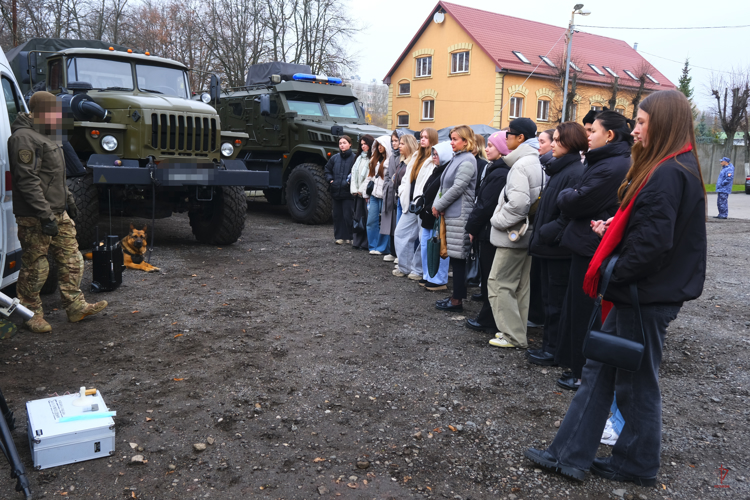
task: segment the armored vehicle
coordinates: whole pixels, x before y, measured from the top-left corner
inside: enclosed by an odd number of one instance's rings
[[[343,85],[341,79],[311,75],[310,66],[275,62],[250,66],[244,88],[224,89],[217,107],[224,128],[234,132],[247,132],[249,139],[242,144],[239,157],[249,169],[269,172],[269,181],[262,191],[271,204],[286,204],[291,215],[297,221],[309,224],[323,223],[330,219],[332,202],[322,169],[330,157],[338,152],[338,136],[346,134],[353,138],[355,150],[361,136],[369,134],[375,137],[391,134],[388,131],[366,123],[364,112],[351,88]]]
[[[248,139],[245,132],[223,131],[217,111],[207,102],[220,100],[218,78],[212,77],[212,95],[206,94],[193,99],[189,84],[188,69],[179,62],[96,41],[35,38],[9,51],[7,57],[26,97],[38,90],[46,90],[57,95],[69,119],[65,142],[68,184],[76,199],[80,215],[75,219],[81,247],[91,246],[99,212],[128,216],[165,218],[176,212],[188,212],[193,233],[199,242],[224,245],[235,242],[243,230],[246,214],[245,186],[266,185],[269,173],[248,171],[244,163],[235,159]]]

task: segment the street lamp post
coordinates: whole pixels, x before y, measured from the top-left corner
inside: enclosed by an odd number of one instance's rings
[[[561,122],[565,122],[566,118],[569,75],[571,60],[572,38],[575,27],[575,23],[574,16],[577,14],[586,16],[592,12],[587,9],[583,9],[584,5],[582,4],[576,4],[572,13],[569,25],[568,35],[567,52],[565,73],[564,90],[562,108],[562,117]]]

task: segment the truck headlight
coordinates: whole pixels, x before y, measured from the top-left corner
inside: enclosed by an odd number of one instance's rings
[[[200,97],[201,101],[207,104],[209,104],[211,101],[211,96],[207,93],[203,92]]]
[[[113,151],[117,148],[118,144],[117,140],[114,136],[110,135],[105,135],[101,140],[101,144],[104,150],[109,151],[109,152]]]
[[[234,152],[234,148],[232,144],[227,142],[221,145],[221,153],[223,156],[230,157]]]

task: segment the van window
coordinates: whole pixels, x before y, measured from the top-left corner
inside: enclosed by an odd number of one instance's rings
[[[9,123],[12,124],[23,109],[21,105],[14,85],[9,79],[3,76],[2,79],[2,87],[9,118]]]

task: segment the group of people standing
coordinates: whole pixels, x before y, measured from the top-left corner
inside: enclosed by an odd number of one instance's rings
[[[453,272],[452,295],[435,303],[439,310],[461,311],[466,297],[467,258],[479,260],[481,292],[471,297],[482,301],[481,313],[465,322],[470,328],[495,334],[489,343],[500,348],[527,348],[529,317],[544,325],[542,347],[525,351],[530,364],[568,367],[556,384],[577,393],[554,441],[547,450],[527,449],[526,456],[537,465],[576,480],[584,480],[586,470],[606,478],[652,486],[660,463],[661,409],[658,375],[666,329],[685,302],[701,295],[706,269],[705,190],[697,156],[690,103],[679,91],[659,91],[642,100],[635,123],[614,111],[590,112],[582,125],[568,121],[538,135],[535,123],[526,117],[512,120],[507,129],[490,135],[482,155],[479,138],[464,124],[451,130],[449,143],[438,143],[435,129],[423,129],[418,140],[397,130],[389,137],[362,137],[356,158],[348,153],[352,139],[341,137],[341,158],[333,157],[325,169],[335,199],[347,183],[349,198],[334,204],[335,239],[397,263],[393,275],[413,279],[430,290],[447,290],[449,265]],[[637,371],[629,371],[584,357],[584,343],[591,328],[632,340],[643,336],[643,361]],[[434,235],[436,218],[443,218],[447,253],[434,276],[427,272],[426,242]],[[607,290],[597,289],[602,270],[617,255]],[[601,439],[614,445],[611,458],[594,459]],[[600,314],[594,299],[600,293],[608,301]]]

